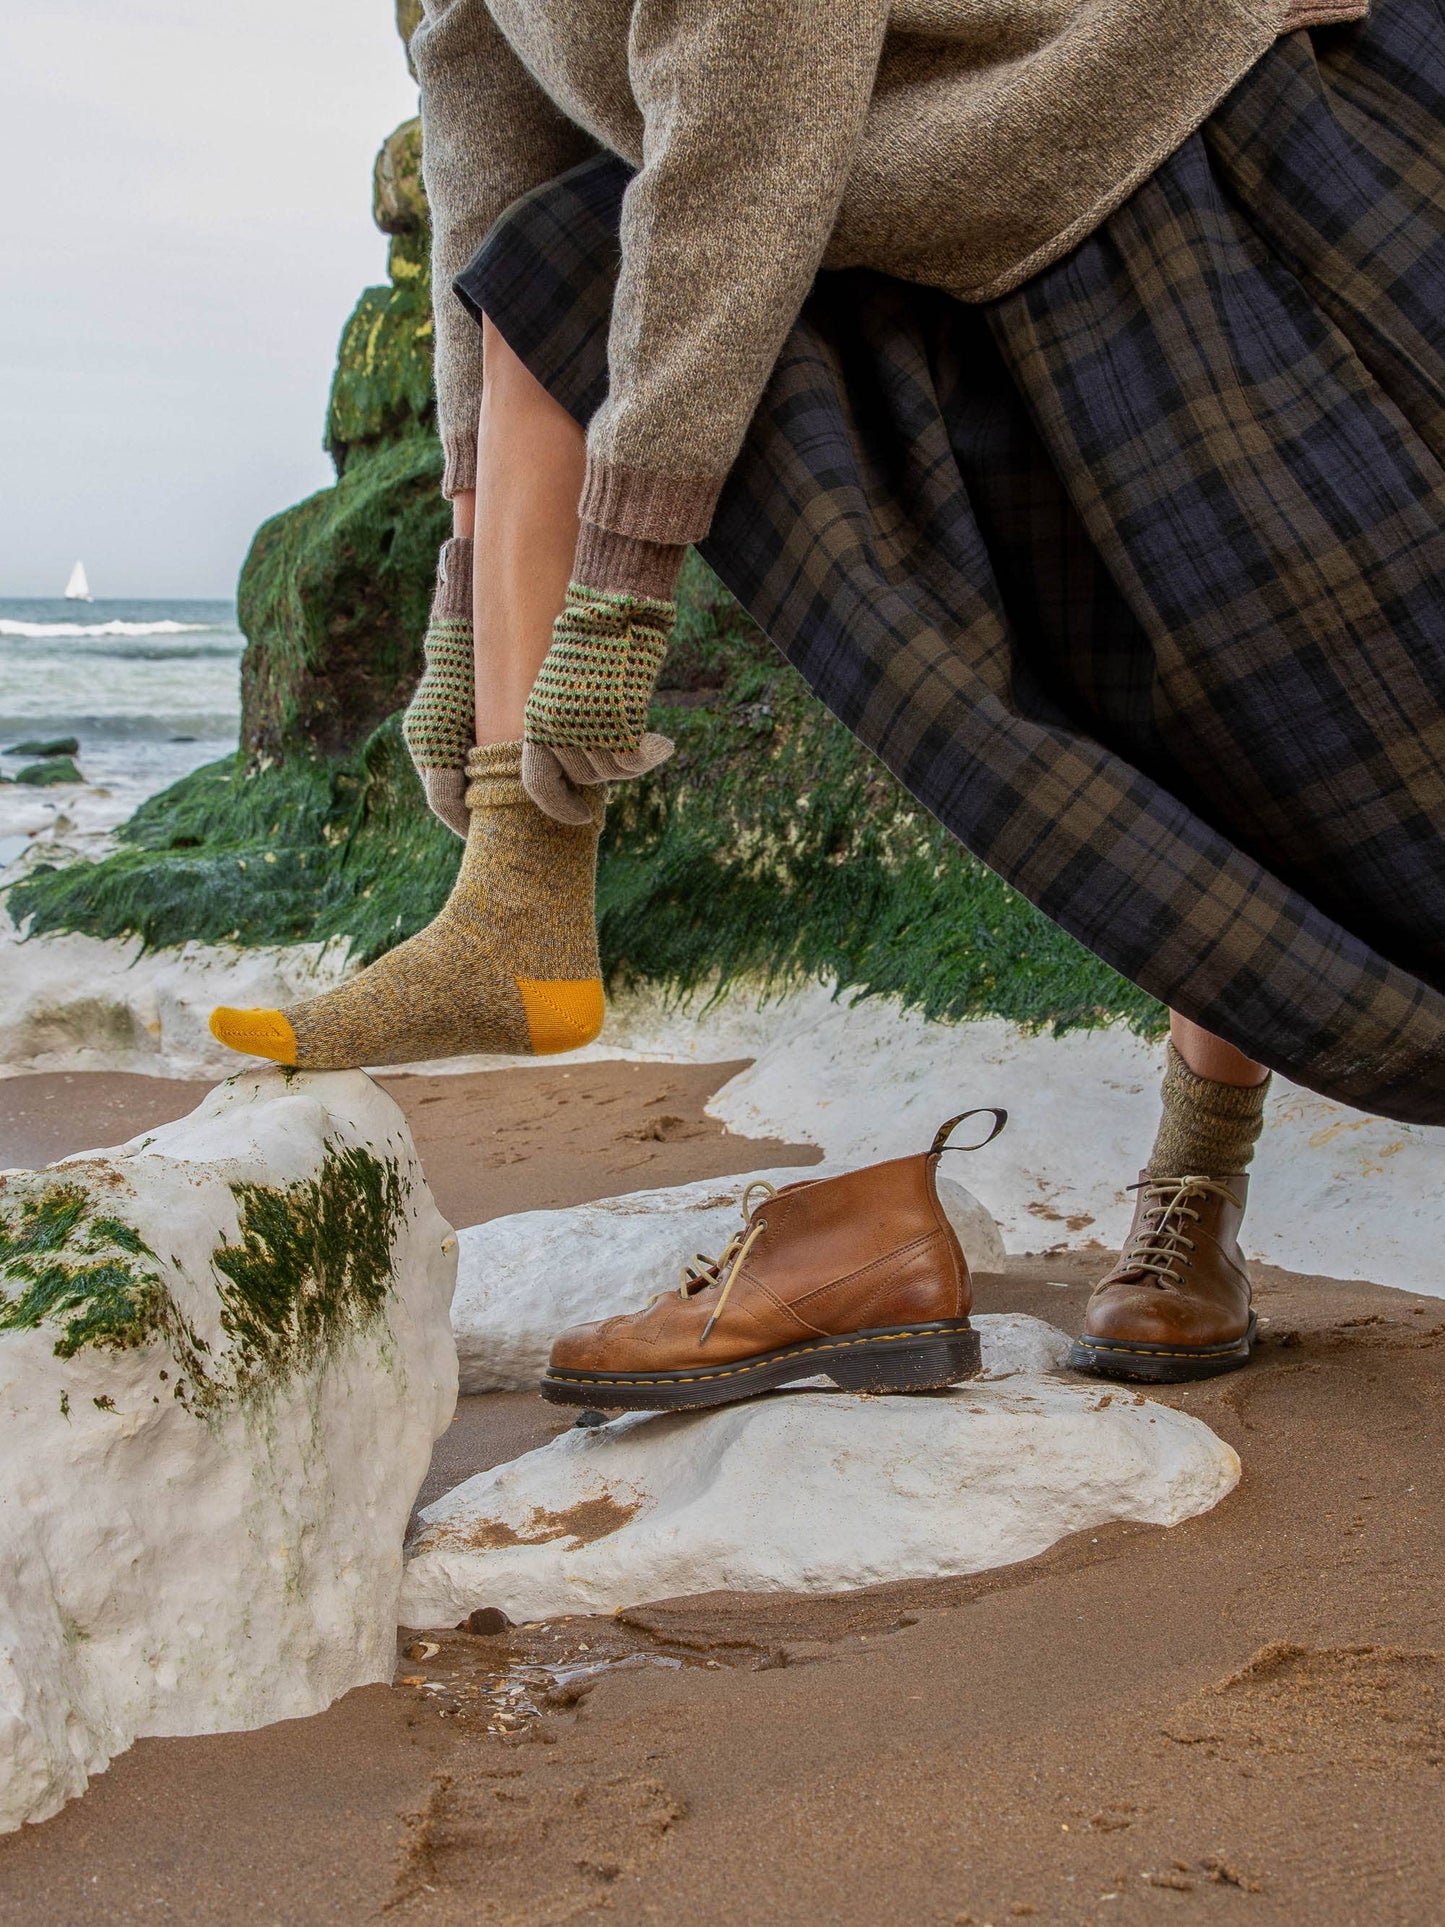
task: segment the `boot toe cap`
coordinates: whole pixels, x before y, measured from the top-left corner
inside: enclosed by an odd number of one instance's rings
[[[573,1372],[617,1369],[616,1363],[609,1356],[608,1338],[623,1321],[617,1317],[585,1323],[564,1329],[553,1340],[549,1360],[549,1369]]]
[[[1080,1337],[1122,1346],[1137,1345],[1192,1348],[1229,1343],[1242,1336],[1248,1325],[1250,1309],[1247,1295],[1230,1293],[1225,1299],[1202,1299],[1141,1285],[1115,1284],[1098,1292],[1087,1307]]]
[[[1086,1338],[1104,1339],[1120,1343],[1166,1344],[1173,1342],[1194,1342],[1189,1326],[1188,1309],[1168,1293],[1147,1287],[1122,1285],[1109,1287],[1089,1301],[1081,1334]]]

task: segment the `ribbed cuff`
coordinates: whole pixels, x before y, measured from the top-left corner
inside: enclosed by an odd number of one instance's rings
[[[450,429],[442,435],[444,466],[442,481],[442,494],[449,501],[461,492],[476,489],[477,454],[476,433],[468,434]]]
[[[1241,1174],[1247,1169],[1262,1129],[1266,1098],[1271,1081],[1268,1075],[1256,1085],[1238,1086],[1203,1077],[1190,1068],[1171,1040],[1167,1046],[1160,1126],[1147,1165],[1150,1176],[1159,1179],[1199,1175],[1222,1177]]]
[[[584,520],[580,527],[572,574],[575,581],[589,588],[613,594],[627,594],[664,601],[672,601],[687,545],[663,544],[613,532]]]
[[[1303,0],[1301,4],[1292,5],[1288,9],[1280,27],[1281,34],[1312,27],[1347,22],[1364,18],[1368,12],[1368,0],[1318,0],[1315,5]]]
[[[465,763],[466,789],[464,795],[465,808],[469,813],[481,808],[514,805],[526,800],[520,783],[522,744],[520,739],[513,742],[475,746],[468,752]]]
[[[725,476],[695,476],[668,474],[632,468],[595,457],[589,451],[579,512],[583,520],[615,534],[632,536],[654,544],[684,547],[707,536]]]
[[[472,537],[452,537],[443,543],[439,555],[436,585],[431,610],[432,621],[470,618],[473,609],[472,594],[474,545]]]

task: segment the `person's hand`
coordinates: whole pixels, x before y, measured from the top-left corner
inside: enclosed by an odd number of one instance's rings
[[[522,771],[522,783],[539,807],[559,821],[577,823],[592,820],[584,789],[642,775],[664,761],[675,748],[671,740],[646,728],[648,707],[675,625],[676,606],[668,601],[591,590],[575,582],[569,586],[563,610],[554,624],[552,641],[526,705]]]
[[[439,560],[437,586],[425,638],[423,675],[402,720],[402,733],[433,813],[465,841],[470,820],[463,799],[466,786],[465,761],[475,742],[474,648],[472,614],[472,540],[455,537],[443,545]]]

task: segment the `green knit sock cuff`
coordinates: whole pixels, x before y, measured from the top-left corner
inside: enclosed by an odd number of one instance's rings
[[[432,621],[424,640],[425,671],[402,720],[402,731],[410,754],[417,768],[459,769],[475,738],[475,703],[473,635],[471,619],[446,618]]]
[[[471,581],[473,540],[456,536],[443,545],[439,558],[437,583],[423,645],[424,665],[422,678],[403,717],[401,730],[416,768],[459,770],[475,739],[475,695]]]
[[[674,602],[596,590],[573,581],[569,586],[563,610],[554,625],[552,641],[525,708],[526,741],[553,748],[575,748],[623,753],[636,752],[646,729],[648,708],[672,635],[677,610]]]
[[[1171,1042],[1168,1047],[1166,1072],[1163,1083],[1163,1112],[1156,1141],[1147,1164],[1152,1176],[1165,1177],[1204,1175],[1219,1177],[1240,1173],[1248,1167],[1262,1129],[1269,1078],[1254,1086],[1236,1086],[1200,1076],[1191,1069]]]

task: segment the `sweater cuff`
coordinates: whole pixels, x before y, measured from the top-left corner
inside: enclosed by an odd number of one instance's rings
[[[581,523],[572,574],[574,581],[588,588],[612,594],[624,594],[672,602],[687,544],[661,544],[605,529],[585,520]]]
[[[580,506],[582,521],[618,535],[635,537],[652,544],[684,547],[707,536],[725,476],[669,474],[633,468],[596,457],[589,451]]]
[[[475,431],[470,434],[452,430],[443,434],[444,467],[442,481],[442,495],[449,500],[463,492],[476,488],[477,444]]]
[[[1290,4],[1279,30],[1283,34],[1306,28],[1354,21],[1364,18],[1368,12],[1368,0],[1298,0],[1297,4]]]

